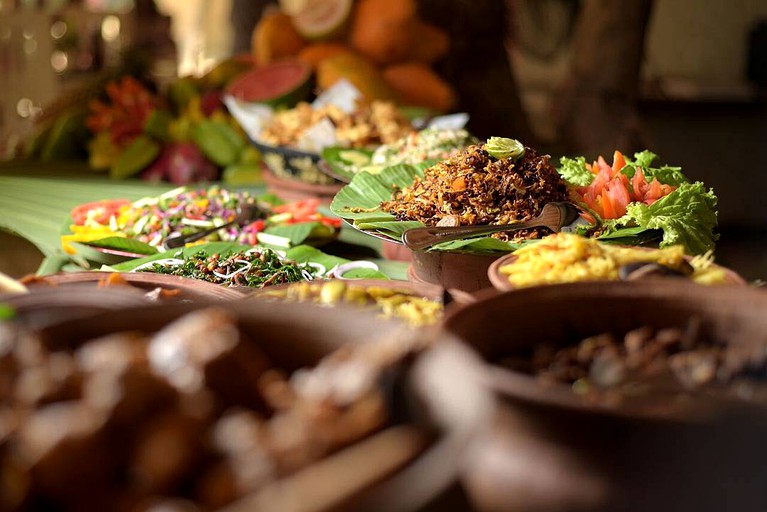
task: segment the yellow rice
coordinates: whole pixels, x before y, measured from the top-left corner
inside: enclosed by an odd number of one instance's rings
[[[611,245],[577,235],[566,233],[558,233],[544,238],[539,242],[533,243],[519,249],[513,253],[516,257],[512,262],[499,268],[502,274],[506,275],[510,283],[516,287],[584,281],[609,280],[619,280],[619,269],[625,264],[644,262],[653,262],[673,268],[680,268],[685,257],[683,246],[678,245],[660,249],[649,249]],[[725,281],[725,274],[723,269],[712,264],[712,258],[710,253],[703,256],[698,256],[688,261],[694,270],[691,279],[702,284],[717,284]]]

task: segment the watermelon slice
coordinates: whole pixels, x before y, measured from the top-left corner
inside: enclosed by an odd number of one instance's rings
[[[305,0],[300,8],[296,7],[291,17],[292,23],[299,34],[304,38],[311,41],[322,41],[340,38],[344,33],[350,18],[353,2],[352,0]]]
[[[312,89],[311,78],[311,67],[302,62],[290,60],[277,62],[265,65],[241,75],[232,81],[226,89],[227,93],[240,101],[247,102],[263,103],[275,107],[293,107],[300,101],[307,99]]]

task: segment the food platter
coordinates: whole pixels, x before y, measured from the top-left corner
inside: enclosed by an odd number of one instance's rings
[[[746,281],[742,277],[732,270],[714,263],[711,258],[684,256],[684,261],[698,269],[701,276],[692,275],[687,278],[713,284],[745,285]],[[519,257],[514,253],[510,253],[495,260],[488,266],[487,273],[488,280],[496,290],[504,292],[519,289],[510,280],[507,273],[503,269],[516,262]],[[532,277],[535,273],[527,272],[530,285],[539,285],[592,280],[604,280],[605,278],[597,276],[589,276],[584,274],[580,277],[570,277],[558,276],[549,271],[540,275],[540,282],[534,282]],[[622,249],[637,254],[633,257],[638,261],[650,263],[654,253],[663,254],[657,249],[642,247],[622,247]],[[668,278],[668,276],[660,276],[654,272],[648,272],[645,276],[636,278],[645,279],[655,277],[663,277]],[[575,263],[585,263],[585,259]],[[608,250],[614,246],[607,246]],[[632,258],[628,255],[623,258]],[[683,276],[673,276],[678,278]]]
[[[36,278],[33,282],[27,285],[32,289],[46,287],[50,288],[109,289],[117,289],[140,290],[145,295],[150,294],[157,302],[182,302],[198,300],[231,300],[243,298],[243,294],[236,289],[219,286],[204,281],[177,276],[148,273],[126,272],[65,272]]]

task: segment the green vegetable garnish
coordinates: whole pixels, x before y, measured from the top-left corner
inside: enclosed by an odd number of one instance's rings
[[[651,229],[662,229],[663,238],[660,244],[661,248],[681,243],[689,254],[701,254],[713,248],[717,237],[713,232],[717,224],[716,207],[717,199],[712,190],[707,190],[701,182],[681,184],[677,189],[648,206],[638,202],[629,204],[625,216],[614,221],[617,224],[626,226],[635,225]]]
[[[7,304],[0,303],[0,321],[4,321],[11,320],[15,317],[16,313],[15,309],[11,306]]]
[[[560,160],[560,167],[558,171],[561,176],[569,185],[576,186],[588,186],[593,180],[594,176],[590,170],[586,167],[586,160],[584,156],[574,158],[562,157]]]
[[[515,139],[499,137],[490,137],[484,146],[484,148],[493,158],[502,159],[511,158],[516,160],[522,157],[525,153],[525,149],[522,143]]]

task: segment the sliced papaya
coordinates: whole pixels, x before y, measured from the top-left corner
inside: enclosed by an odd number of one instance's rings
[[[383,70],[383,75],[388,84],[399,96],[400,102],[406,105],[425,107],[441,112],[449,111],[455,104],[457,99],[455,91],[449,84],[423,63],[415,62],[409,62],[390,66]]]
[[[418,20],[416,30],[417,36],[412,47],[411,55],[412,59],[421,62],[428,64],[433,64],[446,56],[449,50],[450,42],[448,32],[437,26]]]
[[[344,36],[352,10],[352,0],[307,0],[303,6],[291,18],[294,26],[300,35],[304,38],[311,41],[325,41],[339,39]]]
[[[385,65],[406,60],[410,54],[413,43],[417,36],[417,17],[415,0],[359,0],[355,9],[350,29],[349,38],[350,44],[355,50],[371,59],[376,63]]]
[[[294,107],[298,102],[307,98],[312,90],[310,66],[300,61],[283,61],[263,66],[243,74],[230,83],[226,90],[228,94],[243,102],[251,102],[268,104],[273,107]]]
[[[288,57],[297,55],[306,42],[296,31],[289,16],[281,11],[275,11],[264,14],[257,24],[252,35],[252,53],[256,65],[264,65]]]
[[[369,100],[379,99],[384,100],[396,100],[396,94],[388,84],[376,66],[364,57],[350,53],[327,58],[320,62],[317,68],[317,83],[320,90],[328,89],[340,79],[345,78],[350,82]]]
[[[321,42],[308,45],[298,54],[298,59],[303,62],[309,65],[314,69],[318,68],[319,63],[326,59],[337,55],[353,53],[353,50],[344,44],[337,42]]]

